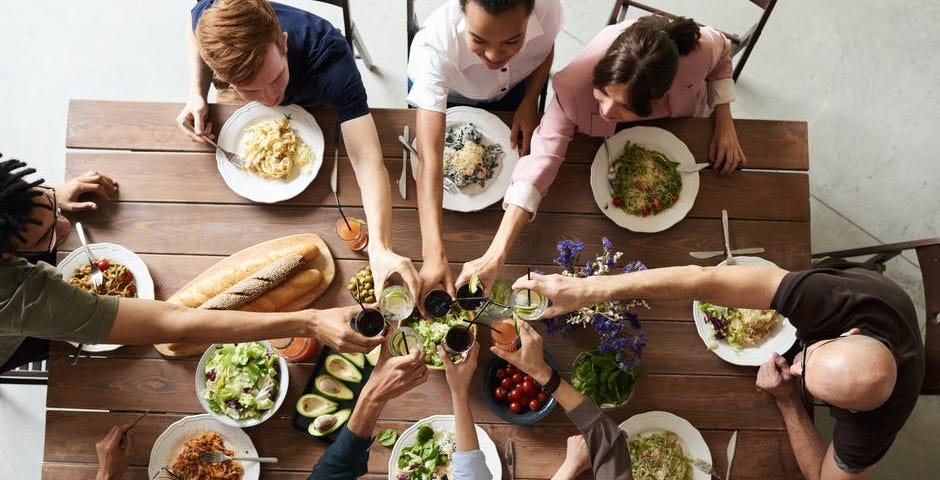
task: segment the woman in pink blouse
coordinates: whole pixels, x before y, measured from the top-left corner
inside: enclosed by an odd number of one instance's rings
[[[456,284],[466,283],[474,270],[487,288],[493,285],[507,252],[526,222],[531,221],[563,162],[568,145],[576,131],[592,136],[610,136],[617,130],[618,124],[669,117],[714,117],[714,129],[708,156],[715,170],[727,175],[739,165],[746,165],[746,159],[737,137],[729,105],[734,99],[730,42],[719,32],[709,27],[699,27],[693,20],[681,18],[672,21],[655,15],[606,27],[588,44],[580,55],[554,76],[553,85],[555,95],[532,138],[530,154],[521,158],[515,167],[511,184],[504,198],[505,215],[489,248],[482,257],[466,263]]]

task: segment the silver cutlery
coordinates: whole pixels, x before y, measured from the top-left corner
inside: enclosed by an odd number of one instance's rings
[[[211,145],[223,153],[228,161],[237,168],[242,169],[244,168],[244,161],[240,156],[221,147],[214,141],[206,136],[200,136],[207,141]],[[196,134],[193,126],[185,122],[181,124],[187,131]]]
[[[398,184],[400,196],[403,200],[407,200],[407,180],[408,158],[409,152],[407,148],[403,148],[402,164],[402,168]],[[409,142],[410,136],[410,129],[409,125],[405,125],[404,128],[403,137],[406,142]]]
[[[694,173],[699,171],[705,168],[710,166],[710,163],[704,162],[703,163],[685,164],[679,164],[676,169],[681,173]]]
[[[732,435],[727,448],[727,467],[725,479],[730,480],[730,474],[732,466],[733,459],[735,454],[736,444],[737,430]]]
[[[334,139],[334,147],[333,166],[330,178],[330,185],[332,191],[337,198],[337,204],[338,202],[338,153],[339,143],[341,139],[340,134],[340,125],[337,123],[335,127],[336,129]]]
[[[613,164],[613,156],[612,156],[608,141],[608,137],[603,139],[603,145],[605,149],[606,154],[608,158],[608,172],[607,177],[610,188],[612,194],[617,190],[615,185],[616,181],[616,170]]]
[[[91,280],[96,292],[99,292],[104,283],[104,278],[103,274],[98,268],[95,260],[89,249],[83,226],[81,222],[76,222],[75,226],[81,243],[89,263]],[[70,360],[71,365],[76,365],[80,354],[85,343],[78,343],[74,352]]]
[[[722,211],[722,224],[726,255],[726,265],[735,265],[738,263],[734,258],[730,246],[729,223],[727,211],[724,208]]]
[[[689,255],[698,259],[708,259],[720,256],[725,255],[726,251],[696,251],[692,252],[689,252]],[[752,248],[746,248],[731,250],[732,255],[747,255],[764,253],[765,249],[761,247],[754,247]]]
[[[515,480],[514,469],[514,458],[513,443],[511,439],[507,439],[506,450],[506,463],[509,474],[510,480]]]
[[[399,135],[398,140],[410,153],[413,161],[420,162],[420,158],[416,149],[401,135]],[[460,192],[459,187],[449,178],[445,176],[442,176],[443,184],[444,189],[453,194],[459,194]]]
[[[121,438],[119,442],[119,448],[123,450],[126,442],[128,432],[135,427],[137,423],[150,413],[149,409],[143,413],[136,418],[128,427],[128,428],[123,431]]]
[[[709,476],[718,480],[724,480],[724,478],[715,472],[713,465],[703,460],[699,459],[690,458],[686,457],[686,460],[690,461],[695,468],[709,475]]]
[[[234,457],[223,454],[219,452],[209,451],[200,453],[199,457],[200,461],[208,463],[218,463],[232,461],[246,461],[262,463],[278,463],[278,458],[274,457]]]

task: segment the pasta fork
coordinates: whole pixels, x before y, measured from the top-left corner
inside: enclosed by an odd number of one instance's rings
[[[199,135],[211,145],[223,153],[228,161],[234,166],[240,169],[244,169],[244,160],[238,155],[223,148],[214,141],[206,136]],[[187,131],[197,135],[193,126],[185,122],[181,124]]]
[[[200,452],[199,460],[206,463],[219,463],[231,461],[248,461],[262,463],[278,463],[278,458],[274,457],[234,457],[213,451]]]

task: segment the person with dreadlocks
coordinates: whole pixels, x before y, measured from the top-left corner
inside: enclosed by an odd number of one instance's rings
[[[0,160],[0,372],[48,357],[48,340],[60,340],[86,343],[149,344],[172,342],[205,343],[239,342],[282,337],[315,337],[340,351],[367,352],[382,340],[367,338],[349,328],[349,320],[358,310],[359,306],[277,313],[197,310],[160,301],[97,295],[68,283],[54,267],[45,261],[30,261],[29,255],[51,253],[67,237],[71,223],[60,213],[96,209],[95,202],[78,200],[83,194],[90,193],[109,199],[118,192],[118,183],[99,172],[89,172],[55,188],[43,185],[43,180],[26,180],[37,171],[18,160]]]

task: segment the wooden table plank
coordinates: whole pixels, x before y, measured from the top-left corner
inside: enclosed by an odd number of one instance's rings
[[[174,122],[183,103],[168,103],[78,100],[70,101],[66,147],[112,150],[173,151],[204,152],[212,151],[211,146],[191,142]],[[735,126],[741,144],[748,158],[748,168],[794,170],[808,170],[807,122],[735,119]],[[660,119],[641,123],[667,129],[688,145],[697,161],[707,161],[713,120],[700,118]],[[414,128],[414,111],[398,109],[372,109],[372,114],[377,126],[384,155],[394,157],[402,154],[397,138],[406,124]],[[591,162],[600,144],[600,140],[577,133],[567,153],[567,161]],[[314,114],[324,134],[327,152],[331,152],[335,115],[330,108],[317,109]],[[212,104],[209,109],[211,119],[218,129],[237,107]],[[510,115],[502,113],[504,121],[510,120]]]
[[[119,201],[129,201],[201,203],[250,203],[230,190],[219,175],[214,157],[205,153],[105,152],[70,151],[68,155],[67,177],[71,178],[89,170],[96,170],[112,175],[122,186]],[[778,173],[745,171],[724,178],[710,169],[700,173],[701,185],[689,218],[719,218],[722,207],[729,209],[734,219],[801,221],[809,221],[809,195],[808,176],[804,174],[783,175]],[[586,164],[565,164],[539,209],[540,213],[600,213],[589,187],[590,166]],[[317,179],[304,193],[279,205],[333,207],[334,199],[328,183],[329,170],[322,167]],[[342,157],[338,180],[341,203],[345,205],[361,205],[361,191],[347,157]],[[392,193],[392,207],[417,207],[415,182],[409,174],[409,200],[402,200],[397,191],[397,183],[401,169],[401,160],[389,158],[386,162]],[[502,211],[501,202],[497,202],[485,210]]]
[[[83,471],[77,464],[97,462],[93,443],[106,434],[112,425],[133,420],[134,414],[94,413],[62,411],[49,412],[50,423],[46,431],[47,444],[55,447],[57,455],[44,458],[47,464],[64,463],[73,465],[72,469]],[[534,429],[521,429],[501,424],[480,424],[494,440],[502,456],[506,439],[511,438],[514,442],[517,462],[516,473],[518,478],[546,478],[551,476],[564,458],[566,437],[577,433],[572,424]],[[327,448],[326,444],[306,438],[291,427],[287,419],[277,419],[247,430],[260,454],[279,457],[281,462],[274,466],[264,465],[264,478],[294,478],[281,476],[307,473]],[[797,468],[784,430],[761,431],[747,430],[739,433],[738,446],[734,467],[734,478],[756,478],[765,472],[767,463],[782,476],[765,478],[796,478]],[[182,416],[176,415],[148,415],[134,430],[135,441],[131,453],[131,465],[144,467],[149,463],[150,446],[165,428]],[[702,434],[709,446],[715,467],[723,472],[726,467],[725,449],[732,431],[703,429]],[[386,472],[391,449],[375,445],[370,454],[369,471],[377,475]],[[377,428],[391,428],[401,431],[410,426],[409,422],[383,422],[378,423]]]
[[[365,259],[364,254],[349,251],[333,232],[337,216],[333,211],[286,206],[158,204],[126,203],[102,204],[97,211],[74,215],[71,219],[81,221],[89,228],[91,241],[106,241],[120,244],[138,253],[164,253],[198,255],[228,255],[243,248],[278,237],[307,232],[320,233],[336,259]],[[666,231],[655,234],[637,234],[622,229],[603,217],[584,215],[543,213],[523,231],[507,255],[507,263],[547,265],[557,256],[556,242],[562,238],[585,239],[587,252],[600,251],[600,237],[607,236],[629,258],[640,259],[651,267],[690,263],[687,252],[698,250],[723,250],[720,219],[687,219]],[[765,247],[767,251],[764,257],[784,268],[797,269],[808,267],[809,223],[731,220],[731,231],[735,247]],[[442,218],[443,237],[450,261],[460,263],[476,258],[484,252],[503,215],[498,212],[482,212],[467,214],[445,212]],[[421,258],[421,250],[418,220],[413,211],[396,209],[393,213],[392,245],[399,254],[412,258]],[[66,250],[75,249],[79,241],[72,235],[61,247]],[[347,208],[345,214],[360,218],[365,216],[360,208]]]

